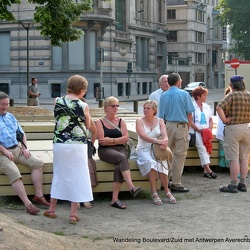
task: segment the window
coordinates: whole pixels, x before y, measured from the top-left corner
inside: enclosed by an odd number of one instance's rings
[[[196,32],[196,42],[203,43],[204,43],[204,34],[201,32]]]
[[[125,10],[126,5],[125,0],[116,0],[115,3],[115,13],[117,25],[116,23],[116,29],[121,31],[125,31],[125,19],[126,15]]]
[[[9,84],[7,83],[0,83],[0,91],[4,92],[9,95]]]
[[[51,97],[53,98],[60,97],[61,95],[61,84],[56,83],[52,83],[51,86]]]
[[[167,10],[167,20],[172,20],[176,19],[176,10]]]
[[[222,37],[223,41],[227,41],[227,28],[225,25],[222,29]]]
[[[213,67],[217,65],[217,52],[218,51],[214,50],[212,52],[212,63]]]
[[[136,66],[137,70],[147,71],[149,67],[149,40],[148,38],[140,37],[136,37]]]
[[[10,32],[0,32],[0,70],[9,70],[10,66]]]
[[[165,50],[165,43],[163,42],[157,42],[157,54],[159,55],[163,55]]]
[[[200,10],[196,10],[196,20],[202,22],[204,22],[204,12]]]
[[[147,94],[147,91],[148,87],[147,82],[143,82],[142,85],[142,94]]]
[[[78,70],[91,69],[95,70],[96,68],[97,51],[96,50],[96,33],[93,31],[86,31],[83,37],[79,40],[68,43],[64,43],[62,47],[52,47],[52,69],[63,69]]]
[[[204,54],[202,53],[196,53],[196,63],[200,64],[204,64]]]
[[[167,35],[167,41],[170,42],[177,42],[177,31],[169,31]]]

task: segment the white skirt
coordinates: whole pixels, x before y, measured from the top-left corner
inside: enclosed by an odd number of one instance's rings
[[[73,202],[83,202],[92,201],[93,199],[92,189],[90,179],[88,164],[87,148],[87,144],[76,144],[54,143],[53,146],[53,176],[51,188],[51,198],[63,200],[67,200]]]
[[[169,167],[167,161],[162,161],[161,163],[154,160],[151,154],[151,149],[147,148],[142,148],[137,150],[137,164],[142,176],[144,177],[150,173],[151,169],[153,169],[158,172],[168,175],[168,169]]]

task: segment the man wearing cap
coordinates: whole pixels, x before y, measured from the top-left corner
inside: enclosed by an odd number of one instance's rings
[[[180,89],[182,80],[178,73],[172,73],[168,75],[168,82],[170,86],[170,89],[162,94],[160,101],[159,117],[163,119],[166,123],[166,127],[168,138],[168,147],[172,150],[173,154],[173,158],[171,166],[172,168],[172,177],[171,192],[189,192],[188,188],[183,187],[181,180],[182,174],[189,144],[188,142],[189,129],[192,119],[192,114],[195,110],[190,95],[185,91]]]
[[[170,88],[169,84],[168,83],[168,75],[162,75],[159,79],[159,89],[156,90],[150,94],[149,99],[149,100],[153,100],[157,102],[158,106],[158,110],[159,111],[159,107],[161,95]],[[160,112],[157,112],[156,116],[159,117],[159,113]]]
[[[222,121],[225,125],[224,149],[225,153],[225,158],[230,161],[230,177],[231,181],[229,185],[221,188],[220,189],[221,192],[237,193],[238,191],[245,192],[248,190],[245,184],[248,171],[248,161],[250,150],[250,131],[249,127],[250,119],[250,92],[246,91],[245,83],[242,76],[236,75],[232,77],[231,76],[229,85],[233,91],[223,98],[218,104],[216,109],[218,114]],[[238,175],[239,171],[241,176],[239,182],[237,185]]]

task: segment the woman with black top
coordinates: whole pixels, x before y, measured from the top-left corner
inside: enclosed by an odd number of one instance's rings
[[[118,196],[124,179],[127,184],[133,198],[138,195],[141,189],[140,187],[135,187],[132,182],[129,164],[128,162],[126,149],[124,145],[128,141],[129,137],[127,127],[125,121],[118,117],[117,113],[119,105],[118,99],[112,96],[104,99],[104,106],[105,116],[102,118],[96,121],[97,133],[97,138],[99,142],[98,155],[101,160],[109,163],[113,163],[115,167],[113,182],[113,190],[111,206],[117,208],[121,209],[125,209],[126,205],[119,200]]]

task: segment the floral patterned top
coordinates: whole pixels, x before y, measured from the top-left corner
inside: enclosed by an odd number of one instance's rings
[[[87,129],[86,129],[84,121],[85,121],[84,110],[87,105],[86,103],[80,100],[72,100],[66,97],[61,97],[56,99],[56,102],[54,110],[54,115],[56,123],[55,125],[53,143],[79,144],[86,143],[86,136],[81,127],[76,123],[80,123],[87,133]],[[63,98],[65,98],[66,103],[68,108],[64,104]],[[70,116],[69,111],[71,114]]]

